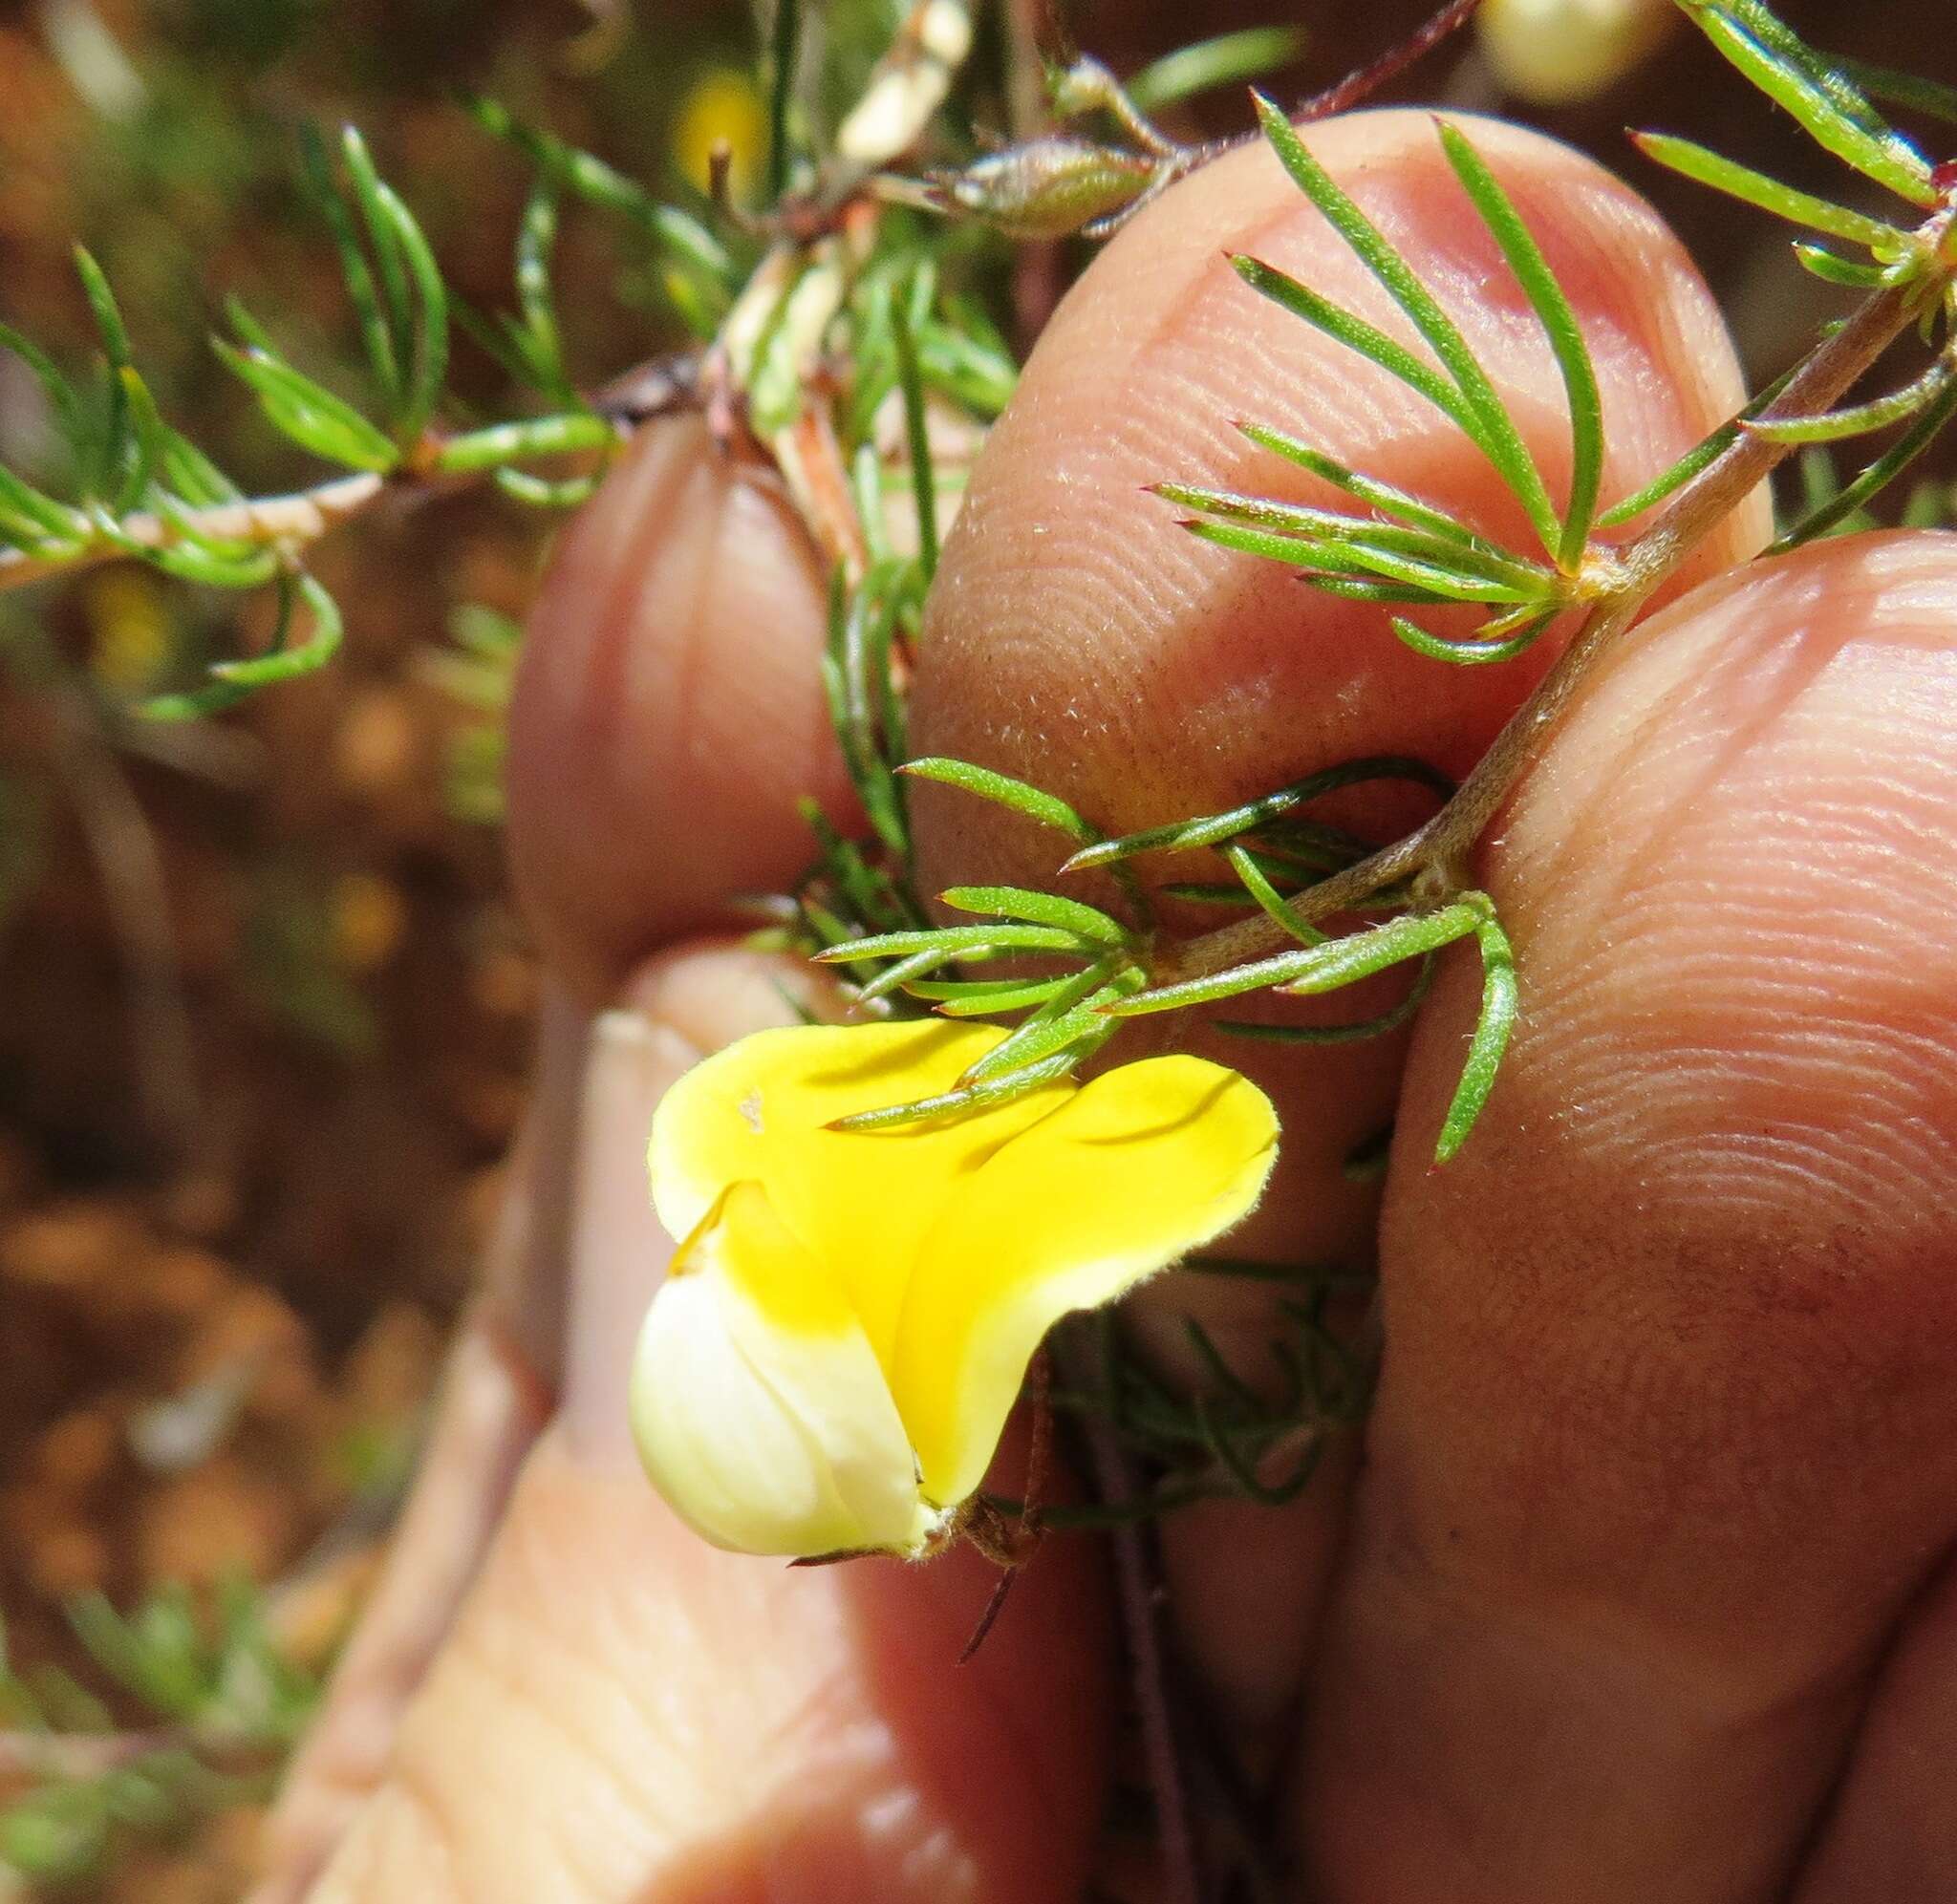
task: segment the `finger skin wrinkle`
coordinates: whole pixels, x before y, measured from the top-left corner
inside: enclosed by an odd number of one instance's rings
[[[1558,1028],[1542,1094],[1591,1147],[1635,1139],[1637,1154],[1611,1157],[1631,1178],[1662,1182],[1673,1207],[1699,1201],[1735,1222],[1747,1209],[1799,1209],[1809,1230],[1861,1223],[1873,1243],[1947,1233],[1952,1055],[1957,1043],[1957,865],[1948,847],[1957,824],[1957,788],[1949,772],[1953,650],[1901,638],[1932,631],[1921,567],[1957,568],[1957,540],[1925,537],[1869,549],[1841,583],[1846,597],[1830,650],[1777,673],[1769,642],[1731,640],[1786,596],[1813,595],[1800,570],[1775,564],[1706,604],[1691,669],[1676,652],[1610,684],[1611,695],[1657,700],[1667,711],[1669,744],[1643,751],[1609,738],[1604,715],[1585,725],[1583,773],[1608,795],[1581,802],[1558,824],[1527,794],[1501,845],[1501,865],[1521,894],[1515,929],[1534,947],[1524,971],[1532,1016]],[[1868,569],[1897,569],[1916,586],[1874,606],[1860,584]],[[1750,686],[1745,654],[1764,651],[1765,695]],[[1658,694],[1647,676],[1667,666],[1688,692]]]
[[[1859,1731],[1854,1762],[1834,1801],[1795,1895],[1796,1904],[1853,1904],[1938,1898],[1957,1863],[1957,1812],[1951,1805],[1950,1767],[1957,1753],[1957,1560],[1946,1557],[1938,1576],[1911,1610],[1908,1621],[1882,1664],[1874,1699]]]
[[[460,1885],[452,1852],[457,1839],[430,1784],[414,1772],[389,1784],[356,1824],[344,1848],[319,1885],[308,1893],[308,1904],[369,1904],[369,1900],[413,1897],[417,1904],[464,1904],[470,1893]]]
[[[759,1634],[773,1628],[769,1645],[716,1650],[709,1684],[696,1666],[625,1675],[621,1660],[682,1662],[709,1615],[675,1554],[666,1595],[638,1596],[628,1580],[601,1596],[586,1596],[575,1625],[557,1628],[528,1618],[483,1625],[472,1634],[474,1661],[509,1695],[506,1724],[571,1732],[575,1749],[553,1762],[570,1768],[537,1857],[540,1872],[560,1858],[584,1867],[592,1897],[625,1895],[624,1873],[684,1866],[689,1849],[728,1835],[766,1842],[765,1813],[777,1804],[794,1814],[860,1819],[864,1804],[903,1786],[888,1727],[858,1710],[846,1682],[818,1663],[848,1658],[829,1594],[800,1594],[791,1622],[769,1616],[771,1564],[747,1561],[757,1592],[730,1594],[725,1562],[715,1569],[722,1620],[744,1599],[755,1603],[735,1624]],[[567,1591],[561,1556],[534,1549],[514,1560],[534,1582],[501,1604],[525,1611]],[[821,1894],[784,1885],[783,1896]],[[770,1797],[786,1780],[793,1799]],[[941,1875],[954,1879],[959,1862],[954,1856]]]

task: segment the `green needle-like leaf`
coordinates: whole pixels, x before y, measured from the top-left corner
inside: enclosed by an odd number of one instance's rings
[[[1856,513],[1920,458],[1957,412],[1957,375],[1946,374],[1937,396],[1919,412],[1917,419],[1891,448],[1831,499],[1810,512],[1770,545],[1767,554],[1780,554],[1817,538]]]
[[[1376,1016],[1357,1022],[1330,1025],[1304,1025],[1213,1020],[1213,1030],[1256,1041],[1290,1045],[1329,1045],[1363,1041],[1389,1034],[1413,1019],[1430,990],[1436,964],[1433,953],[1422,958],[1414,983],[1401,1002]]]
[[[1597,517],[1598,527],[1615,527],[1639,516],[1678,490],[1724,453],[1737,439],[1744,422],[1769,407],[1793,375],[1792,369],[1774,380],[1750,402],[1737,417],[1719,426],[1659,476]]]
[[[446,375],[449,347],[446,288],[438,264],[416,220],[392,188],[377,182],[376,193],[381,211],[393,228],[414,288],[411,344],[405,399],[396,426],[404,441],[413,441],[427,424],[441,396]]]
[[[1015,811],[1042,824],[1063,832],[1077,841],[1092,844],[1102,835],[1066,802],[1018,779],[968,763],[941,757],[923,757],[901,764],[897,773],[950,785]]]
[[[1229,842],[1221,849],[1223,856],[1252,900],[1291,936],[1307,947],[1324,943],[1327,935],[1297,914],[1273,884],[1255,856],[1240,845]]]
[[[873,441],[859,441],[850,460],[849,476],[852,501],[869,559],[872,567],[891,561],[892,553],[882,496],[882,466]]]
[[[876,833],[901,861],[909,857],[908,802],[892,770],[903,750],[903,707],[893,674],[892,653],[901,623],[914,605],[918,576],[914,564],[886,556],[879,558],[852,590],[839,567],[832,580],[827,646],[822,660],[822,674],[837,737],[854,786]]]
[[[798,802],[798,810],[817,838],[822,851],[821,868],[849,906],[858,925],[877,932],[923,926],[921,914],[898,890],[887,873],[871,866],[860,848],[830,824],[814,800],[806,798]]]
[[[1346,311],[1282,271],[1244,254],[1232,254],[1230,262],[1240,277],[1255,290],[1376,364],[1427,398],[1478,442],[1480,427],[1462,395],[1452,383],[1392,338],[1364,319]]]
[[[117,302],[105,275],[90,252],[77,245],[73,254],[87,301],[97,324],[106,354],[112,366],[119,370],[132,362],[132,353],[128,334]]]
[[[1364,757],[1324,770],[1235,808],[1089,845],[1069,858],[1059,870],[1066,875],[1149,853],[1214,845],[1243,834],[1255,832],[1307,802],[1344,787],[1377,780],[1402,780],[1427,786],[1444,799],[1453,792],[1453,782],[1425,762],[1403,756]]]
[[[1316,590],[1340,598],[1377,604],[1434,605],[1436,599],[1431,590],[1400,584],[1364,579],[1353,575],[1313,567],[1305,567],[1300,569],[1300,578]]]
[[[1332,458],[1279,431],[1252,422],[1240,422],[1236,426],[1245,437],[1379,510],[1445,540],[1487,547],[1475,532],[1433,505],[1392,485],[1351,470]]]
[[[920,563],[927,582],[935,575],[939,556],[935,472],[926,417],[925,397],[915,342],[916,331],[930,308],[932,293],[929,276],[920,270],[908,289],[892,299],[891,322],[904,408],[911,478],[915,503]]]
[[[1873,247],[1902,243],[1903,234],[1890,225],[1800,190],[1687,139],[1658,133],[1635,132],[1629,135],[1636,147],[1652,160],[1686,177],[1793,223]]]
[[[129,437],[123,481],[114,507],[118,515],[130,513],[149,491],[151,481],[161,467],[169,432],[143,379],[132,365],[125,362],[115,367],[115,380],[120,384]]]
[[[551,261],[557,231],[557,190],[548,177],[540,177],[531,189],[519,226],[515,256],[515,280],[532,378],[553,400],[568,407],[577,400],[565,368],[551,277]]]
[[[1394,593],[1389,599],[1518,605],[1541,603],[1552,589],[1546,573],[1532,583],[1493,579],[1474,571],[1479,565],[1453,545],[1439,545],[1425,551],[1431,559],[1408,554],[1392,545],[1419,533],[1353,522],[1334,536],[1266,530],[1230,522],[1192,521],[1181,525],[1199,540],[1299,567],[1315,586],[1327,573],[1338,583],[1355,572],[1382,577]],[[1364,589],[1367,599],[1380,599],[1379,589]]]
[[[599,483],[597,476],[575,477],[553,481],[538,477],[511,468],[501,468],[492,472],[491,480],[497,488],[524,505],[541,509],[568,511],[579,508],[596,493]]]
[[[1390,618],[1394,633],[1406,646],[1425,657],[1458,665],[1483,665],[1508,661],[1523,653],[1555,622],[1557,610],[1528,615],[1518,624],[1507,617],[1484,630],[1479,637],[1452,641],[1434,636],[1407,618],[1396,615]]]
[[[1460,900],[1430,913],[1404,915],[1380,926],[1202,977],[1146,992],[1104,1009],[1107,1016],[1121,1017],[1182,1009],[1263,989],[1309,996],[1339,989],[1408,958],[1426,954],[1474,931],[1487,909],[1486,900]]]
[[[290,577],[298,598],[312,611],[313,630],[306,641],[293,648],[281,639],[270,652],[259,657],[215,664],[210,672],[220,680],[232,685],[258,687],[298,676],[320,668],[337,652],[345,630],[342,615],[333,597],[310,573],[300,570]],[[287,631],[290,616],[290,606],[281,616],[282,634]]]
[[[1957,88],[1935,80],[1842,55],[1819,55],[1868,96],[1952,123],[1957,123]]]
[[[611,448],[618,441],[617,426],[591,412],[584,411],[493,425],[446,439],[433,457],[432,466],[442,473],[457,474],[492,469],[510,462]]]
[[[1791,113],[1817,142],[1856,170],[1911,203],[1927,207],[1938,203],[1929,164],[1909,141],[1885,124],[1844,76],[1829,75],[1824,64],[1764,9],[1746,0],[1679,0],[1679,4],[1716,49],[1761,91]]]
[[[241,351],[217,338],[212,345],[225,363],[258,395],[269,419],[296,442],[323,459],[357,468],[385,473],[398,463],[400,454],[395,442],[346,402],[256,345]]]
[[[207,717],[241,702],[260,687],[312,671],[331,659],[340,643],[344,627],[336,603],[309,573],[286,571],[280,577],[278,620],[267,653],[249,659],[219,664],[210,671],[213,678],[201,689],[156,696],[141,704],[138,711],[149,719],[171,721]],[[296,607],[303,601],[314,617],[313,632],[304,644],[291,648],[290,638]]]
[[[789,126],[801,36],[801,0],[775,0],[769,43],[768,195],[771,203],[785,196],[790,180],[793,157]]]
[[[11,472],[0,466],[0,527],[20,546],[49,542],[80,542],[92,532],[85,516],[37,490]]]
[[[886,967],[872,978],[858,988],[855,995],[858,1003],[873,1002],[895,991],[908,988],[914,980],[921,979],[960,956],[957,952],[934,947],[913,954]]]
[[[838,1131],[864,1132],[893,1128],[947,1117],[964,1116],[1021,1098],[1068,1075],[1080,1061],[1081,1054],[1072,1047],[1002,1077],[992,1078],[936,1097],[852,1115],[834,1122],[827,1127]]]
[[[1117,978],[1113,964],[1104,961],[1077,973],[1000,1042],[973,1064],[958,1081],[962,1086],[1007,1074],[1084,1044],[1094,1048],[1104,1041],[1110,1028],[1097,1007],[1138,989],[1145,981],[1141,973],[1129,969]]]
[[[1085,940],[1124,947],[1129,941],[1129,933],[1122,925],[1093,906],[1049,893],[1009,886],[977,886],[952,888],[939,894],[942,903],[957,910],[988,914],[1056,928]]]
[[[392,338],[395,360],[401,370],[403,396],[411,358],[413,328],[409,272],[399,246],[398,227],[383,204],[381,182],[365,142],[357,129],[350,125],[341,129],[341,152],[353,191],[374,257],[381,299]]]
[[[1856,290],[1873,290],[1891,281],[1891,272],[1883,267],[1841,257],[1824,246],[1805,241],[1796,241],[1793,247],[1796,262],[1811,274],[1828,283]]]
[[[1816,416],[1757,420],[1746,424],[1749,432],[1772,441],[1794,444],[1837,440],[1888,427],[1917,414],[1942,392],[1957,370],[1947,355],[1898,391],[1864,403]]]
[[[1698,0],[1730,16],[1772,55],[1793,67],[1807,77],[1849,121],[1874,137],[1891,136],[1892,130],[1867,96],[1839,62],[1805,42],[1762,0]]]
[[[1065,976],[1040,980],[916,980],[906,987],[917,998],[940,1001],[936,1008],[943,1016],[957,1018],[998,1015],[1043,1005],[1070,982]],[[969,954],[960,954],[961,961],[969,960]]]
[[[1489,909],[1485,897],[1470,893],[1431,912],[1401,915],[1381,925],[1327,942],[1297,974],[1283,981],[1279,990],[1292,995],[1317,995],[1342,988],[1410,957],[1430,953],[1475,931]]]
[[[1603,431],[1601,399],[1592,360],[1577,316],[1554,273],[1507,193],[1467,138],[1452,124],[1441,120],[1438,134],[1450,163],[1527,296],[1550,342],[1565,388],[1571,418],[1572,468],[1569,503],[1554,551],[1559,568],[1571,574],[1580,567],[1595,513],[1603,459]]]
[[[1152,113],[1200,93],[1221,86],[1241,84],[1292,62],[1302,53],[1308,35],[1298,26],[1268,26],[1240,30],[1179,48],[1156,59],[1125,83],[1129,101],[1143,113]]]
[[[1507,585],[1518,592],[1512,599],[1534,599],[1555,585],[1551,571],[1474,537],[1454,535],[1267,499],[1166,481],[1154,487],[1164,499],[1214,517],[1258,525],[1291,537],[1306,537],[1366,547],[1386,555],[1402,557],[1441,572],[1457,573],[1466,581]]]
[[[1556,551],[1560,527],[1538,466],[1492,383],[1464,337],[1408,263],[1316,160],[1280,108],[1260,95],[1253,95],[1264,133],[1290,176],[1414,325],[1450,375],[1472,420],[1471,433],[1523,506],[1546,549]]]
[[[391,410],[398,410],[403,398],[402,377],[393,334],[381,309],[375,280],[346,202],[335,185],[324,141],[313,124],[302,124],[299,135],[302,181],[312,204],[327,225],[340,261],[343,277],[374,379]]]
[[[108,361],[107,412],[98,444],[84,480],[84,492],[102,495],[117,515],[133,509],[147,481],[147,460],[135,435],[122,373],[133,366],[130,341],[119,309],[104,273],[86,248],[76,245],[73,257]]]
[[[1514,1026],[1518,1001],[1515,963],[1511,945],[1495,917],[1492,904],[1482,895],[1474,894],[1484,911],[1473,931],[1484,975],[1483,998],[1459,1082],[1443,1122],[1435,1151],[1435,1163],[1447,1164],[1457,1154],[1474,1126],[1492,1090]]]
[[[963,956],[991,955],[1002,951],[1080,951],[1082,942],[1076,933],[1064,930],[1017,922],[897,931],[852,939],[816,954],[819,961],[831,963],[887,957],[907,957],[919,951],[945,949]]]
[[[165,435],[161,460],[162,481],[192,508],[211,508],[240,500],[243,492],[204,453],[179,433],[170,429]]]
[[[146,546],[118,537],[112,539],[129,555],[176,579],[203,587],[234,589],[254,588],[276,579],[280,569],[277,555],[269,549],[247,547],[238,552],[209,552],[180,528],[183,539],[161,546]]]

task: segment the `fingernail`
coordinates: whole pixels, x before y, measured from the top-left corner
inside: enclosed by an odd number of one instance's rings
[[[652,1115],[662,1094],[702,1055],[678,1034],[632,1011],[610,1011],[594,1019],[589,1043],[572,1184],[574,1216],[569,1252],[569,1316],[564,1395],[564,1427],[572,1455],[598,1467],[635,1465],[627,1415],[627,1390],[633,1352],[644,1315],[675,1248],[651,1208],[645,1158]]]

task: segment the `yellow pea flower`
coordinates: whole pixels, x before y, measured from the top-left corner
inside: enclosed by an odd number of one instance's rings
[[[936,1021],[774,1030],[748,1037],[688,1072],[659,1104],[649,1147],[653,1203],[669,1233],[683,1239],[643,1325],[631,1383],[632,1426],[650,1477],[680,1517],[716,1547],[795,1557],[871,1548],[919,1555],[955,1529],[958,1508],[980,1485],[1031,1358],[1048,1329],[1067,1312],[1103,1305],[1236,1224],[1258,1201],[1276,1153],[1277,1120],[1268,1099],[1236,1072],[1188,1057],[1157,1058],[1111,1070],[1082,1086],[1066,1080],[967,1118],[850,1133],[827,1128],[839,1117],[942,1093],[1006,1035],[1000,1028]]]

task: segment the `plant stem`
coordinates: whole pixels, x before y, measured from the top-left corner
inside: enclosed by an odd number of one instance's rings
[[[1161,1588],[1151,1559],[1147,1529],[1126,1520],[1111,1530],[1117,1594],[1143,1751],[1154,1808],[1162,1904],[1204,1904],[1203,1876],[1191,1815],[1183,1749],[1170,1698],[1168,1668],[1160,1624]],[[1130,1508],[1139,1491],[1129,1456],[1115,1432],[1109,1411],[1090,1410],[1084,1417],[1094,1491],[1103,1506]],[[1065,1329],[1055,1337],[1055,1355],[1065,1381],[1083,1392],[1100,1388],[1088,1345],[1078,1329]]]
[[[1507,722],[1448,803],[1428,822],[1378,853],[1289,898],[1290,909],[1309,924],[1345,910],[1389,885],[1411,880],[1419,903],[1436,904],[1464,888],[1466,863],[1477,839],[1565,713],[1596,660],[1629,632],[1653,592],[1793,450],[1743,428],[1733,442],[1673,498],[1650,524],[1613,558],[1619,582],[1597,598],[1557,661]],[[1811,416],[1837,403],[1911,321],[1920,305],[1922,287],[1909,284],[1875,292],[1800,365],[1762,417],[1775,419]],[[1157,987],[1203,976],[1270,954],[1291,942],[1278,924],[1262,914],[1182,943],[1159,961],[1151,977]]]
[[[389,486],[388,478],[364,471],[287,496],[237,502],[187,514],[187,520],[200,532],[215,540],[251,543],[263,546],[302,545],[319,539],[337,524],[371,505]],[[11,549],[0,549],[0,591],[128,556],[127,548],[105,537],[78,548],[47,556]],[[165,548],[183,540],[178,527],[161,515],[140,514],[122,518],[118,525],[124,537],[147,548]]]

